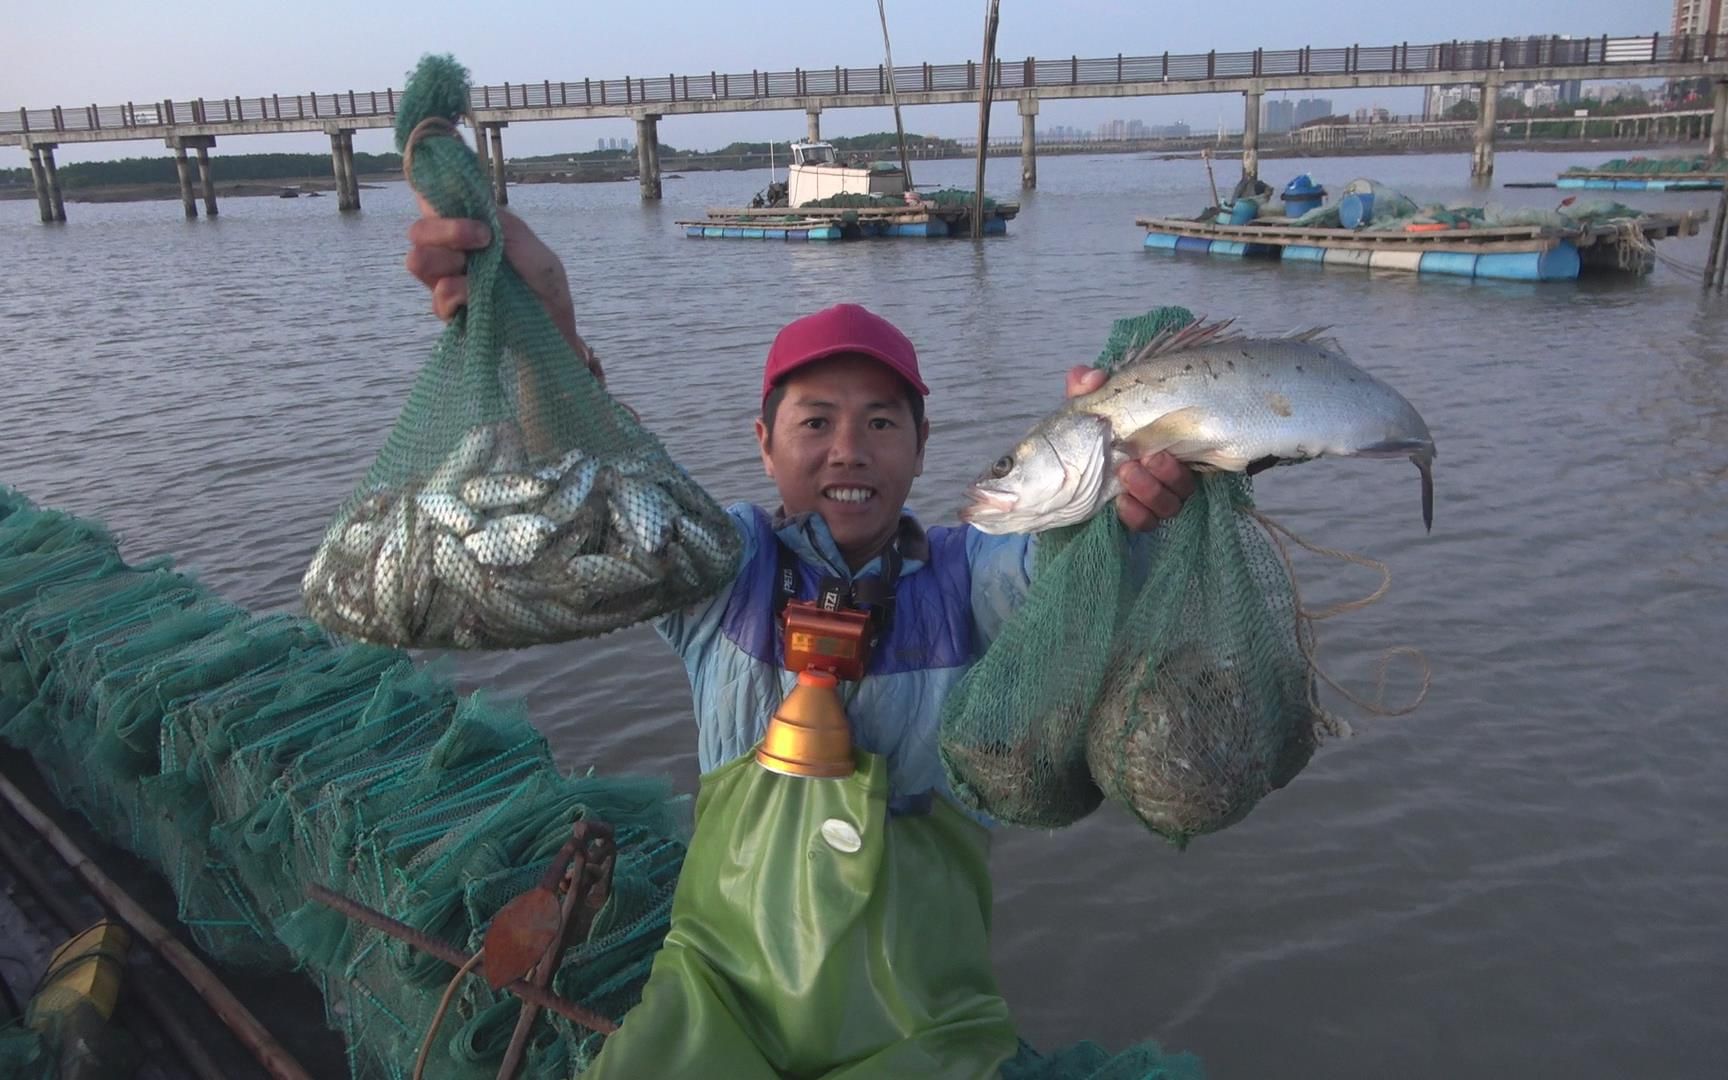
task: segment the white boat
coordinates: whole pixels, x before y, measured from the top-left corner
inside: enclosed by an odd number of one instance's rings
[[[842,194],[864,194],[892,197],[903,196],[907,189],[905,173],[897,166],[890,163],[876,163],[870,166],[842,165],[833,145],[825,142],[800,141],[791,143],[792,161],[788,168],[789,206],[800,207],[812,201]]]

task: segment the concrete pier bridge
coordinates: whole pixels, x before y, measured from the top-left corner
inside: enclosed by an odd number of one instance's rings
[[[1022,187],[1036,187],[1035,123],[1041,100],[1230,93],[1244,96],[1242,153],[1244,172],[1257,176],[1261,101],[1265,93],[1478,84],[1484,102],[1474,129],[1472,175],[1485,180],[1492,172],[1499,87],[1518,82],[1707,78],[1713,83],[1708,153],[1721,159],[1728,126],[1728,37],[1651,35],[1642,37],[1574,36],[1297,49],[996,61],[993,101],[1016,103],[1022,120]],[[903,106],[978,102],[982,79],[977,61],[952,64],[803,69],[512,83],[474,87],[469,110],[478,153],[492,171],[498,200],[507,201],[501,133],[513,122],[623,117],[636,121],[641,197],[661,198],[657,124],[664,117],[722,112],[804,111],[809,137],[820,138],[820,117],[826,109],[891,105],[890,85]],[[359,189],[353,166],[352,136],[355,130],[393,126],[398,95],[390,88],[378,91],[208,98],[0,111],[0,145],[21,145],[28,154],[43,222],[66,220],[53,152],[61,144],[160,139],[176,153],[184,213],[193,218],[197,210],[188,151],[195,152],[206,214],[216,213],[209,152],[218,137],[322,131],[329,135],[340,210],[359,209]]]

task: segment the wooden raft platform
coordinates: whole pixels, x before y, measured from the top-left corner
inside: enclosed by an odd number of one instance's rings
[[[936,237],[970,234],[971,206],[924,203],[899,206],[847,208],[707,208],[705,219],[676,221],[689,238],[735,238],[795,241],[856,239],[882,237]],[[985,235],[1005,235],[1007,222],[1018,215],[1019,203],[1000,202],[986,210]]]
[[[1573,280],[1585,269],[1648,274],[1654,263],[1653,242],[1670,237],[1696,234],[1706,214],[1694,212],[1677,215],[1656,215],[1566,229],[1537,226],[1447,228],[1416,232],[1297,227],[1285,219],[1261,219],[1253,224],[1225,225],[1170,218],[1136,218],[1136,224],[1146,229],[1147,248],[1246,257],[1269,257],[1284,261],[1509,280]]]

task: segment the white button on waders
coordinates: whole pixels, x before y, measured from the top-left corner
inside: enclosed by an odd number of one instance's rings
[[[823,839],[834,849],[843,853],[855,853],[861,849],[862,839],[857,829],[847,821],[836,818],[831,818],[824,821],[820,829]]]

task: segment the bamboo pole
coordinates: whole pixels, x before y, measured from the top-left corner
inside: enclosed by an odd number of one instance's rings
[[[888,87],[895,119],[900,161],[908,192],[914,189],[906,146],[905,135],[897,94],[888,28],[886,20],[884,0],[878,0],[879,13],[883,34]]]
[[[126,985],[127,993],[126,1002],[137,1001],[149,1014],[198,1080],[227,1080],[225,1075],[188,1027],[184,1018],[158,993],[148,972],[132,967]],[[10,863],[15,874],[33,893],[54,918],[70,933],[77,933],[89,925],[89,920],[80,914],[60,889],[51,885],[29,859],[27,854],[7,832],[0,828],[0,857]]]
[[[993,95],[994,54],[999,15],[999,0],[988,0],[983,47],[983,69],[980,81],[980,117],[974,200],[974,212],[972,216],[972,239],[979,239],[983,236],[984,189],[990,112]]]
[[[148,943],[167,962],[174,967],[276,1080],[311,1080],[310,1076],[205,964],[106,875],[8,779],[0,775],[0,797],[41,836],[100,899]]]

